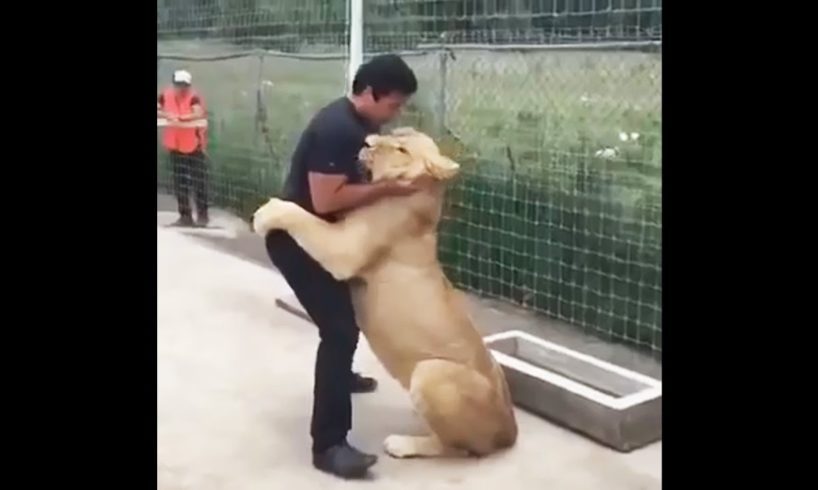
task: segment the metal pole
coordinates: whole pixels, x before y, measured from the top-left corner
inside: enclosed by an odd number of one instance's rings
[[[438,53],[439,69],[439,80],[438,95],[436,105],[436,130],[439,136],[443,135],[445,131],[446,125],[447,99],[447,66],[449,54],[447,50],[443,49]]]
[[[363,0],[349,0],[349,51],[347,81],[347,90],[351,92],[352,84],[356,73],[363,60]]]

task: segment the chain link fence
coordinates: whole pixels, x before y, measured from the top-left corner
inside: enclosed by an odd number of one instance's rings
[[[608,340],[625,342],[661,358],[661,1],[457,0],[365,1],[365,48],[368,54],[399,51],[416,72],[421,89],[400,122],[435,135],[443,150],[462,164],[464,172],[449,193],[440,242],[441,259],[453,283],[466,290],[507,301],[575,325]],[[248,216],[259,204],[279,191],[298,135],[316,110],[344,92],[347,36],[346,2],[310,0],[158,0],[158,79],[162,87],[174,69],[187,68],[207,101],[211,120],[211,193],[214,204]],[[159,149],[159,188],[166,189],[170,179]]]

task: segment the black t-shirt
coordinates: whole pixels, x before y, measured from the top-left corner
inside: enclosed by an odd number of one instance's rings
[[[347,176],[349,183],[361,183],[365,181],[365,174],[358,162],[358,153],[363,146],[367,135],[378,132],[378,129],[370,124],[356,112],[352,103],[348,98],[342,97],[329,104],[316,114],[301,135],[292,158],[290,170],[285,183],[283,197],[298,204],[311,213],[316,214],[312,202],[307,173],[312,172],[327,174],[338,174]],[[321,216],[326,219],[332,216]]]

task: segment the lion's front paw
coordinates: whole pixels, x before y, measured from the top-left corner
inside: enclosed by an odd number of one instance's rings
[[[387,454],[395,458],[407,458],[415,456],[417,453],[417,449],[415,446],[415,438],[410,436],[396,435],[389,435],[384,441],[384,449]]]
[[[285,219],[293,207],[297,207],[296,204],[276,198],[272,198],[265,204],[258,209],[253,215],[253,228],[256,233],[264,237],[268,232],[272,230],[285,228]]]

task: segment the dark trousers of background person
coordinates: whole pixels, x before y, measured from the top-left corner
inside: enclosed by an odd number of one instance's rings
[[[359,337],[359,328],[356,322],[349,287],[345,282],[337,281],[313,259],[286,232],[274,231],[266,236],[266,246],[269,257],[282,274],[303,307],[318,327],[320,340],[315,363],[313,409],[311,425],[311,434],[313,441],[313,452],[322,452],[332,446],[344,442],[351,427],[352,416],[351,397],[353,375],[352,364]]]
[[[199,217],[208,217],[208,197],[207,193],[208,181],[207,161],[203,152],[201,150],[188,154],[170,150],[170,162],[172,167],[174,192],[177,199],[179,214],[184,217],[192,217],[190,202],[191,193],[195,195],[196,210]]]

